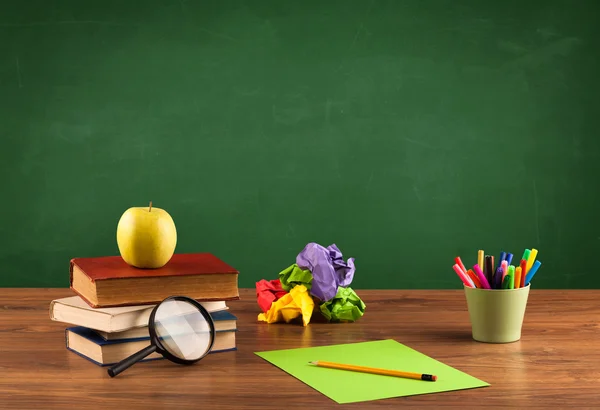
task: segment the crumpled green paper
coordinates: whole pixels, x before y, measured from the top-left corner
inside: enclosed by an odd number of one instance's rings
[[[328,320],[333,322],[346,321],[355,321],[361,317],[364,313],[366,305],[350,287],[338,287],[337,292],[333,299],[320,305],[320,311]]]
[[[297,264],[293,264],[279,273],[279,278],[283,289],[288,292],[296,285],[303,285],[310,291],[313,278],[312,273],[307,269],[301,269]]]

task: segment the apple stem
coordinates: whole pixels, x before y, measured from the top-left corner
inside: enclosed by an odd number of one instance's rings
[[[149,212],[151,212],[152,206],[152,201],[150,201],[149,206]]]

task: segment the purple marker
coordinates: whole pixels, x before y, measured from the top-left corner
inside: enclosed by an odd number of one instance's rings
[[[504,272],[502,267],[498,267],[495,274],[494,279],[494,288],[496,289],[500,289],[502,288],[503,272]]]

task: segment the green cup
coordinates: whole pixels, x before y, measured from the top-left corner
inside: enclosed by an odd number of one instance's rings
[[[523,288],[509,289],[483,289],[464,286],[465,293],[472,331],[473,339],[480,342],[493,343],[508,343],[520,340],[522,327],[530,288],[529,284]]]

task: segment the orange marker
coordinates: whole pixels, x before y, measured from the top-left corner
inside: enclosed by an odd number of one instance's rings
[[[521,271],[521,279],[519,287],[524,287],[525,285],[525,280],[527,272],[527,270],[526,265],[527,267],[527,261],[523,259],[522,259],[520,263]]]
[[[519,266],[515,268],[514,283],[514,288],[519,288],[520,286],[522,273],[521,272],[521,267]]]
[[[483,287],[477,276],[473,271],[474,270],[470,269],[467,272],[467,274],[471,279],[477,288],[481,288]]]

